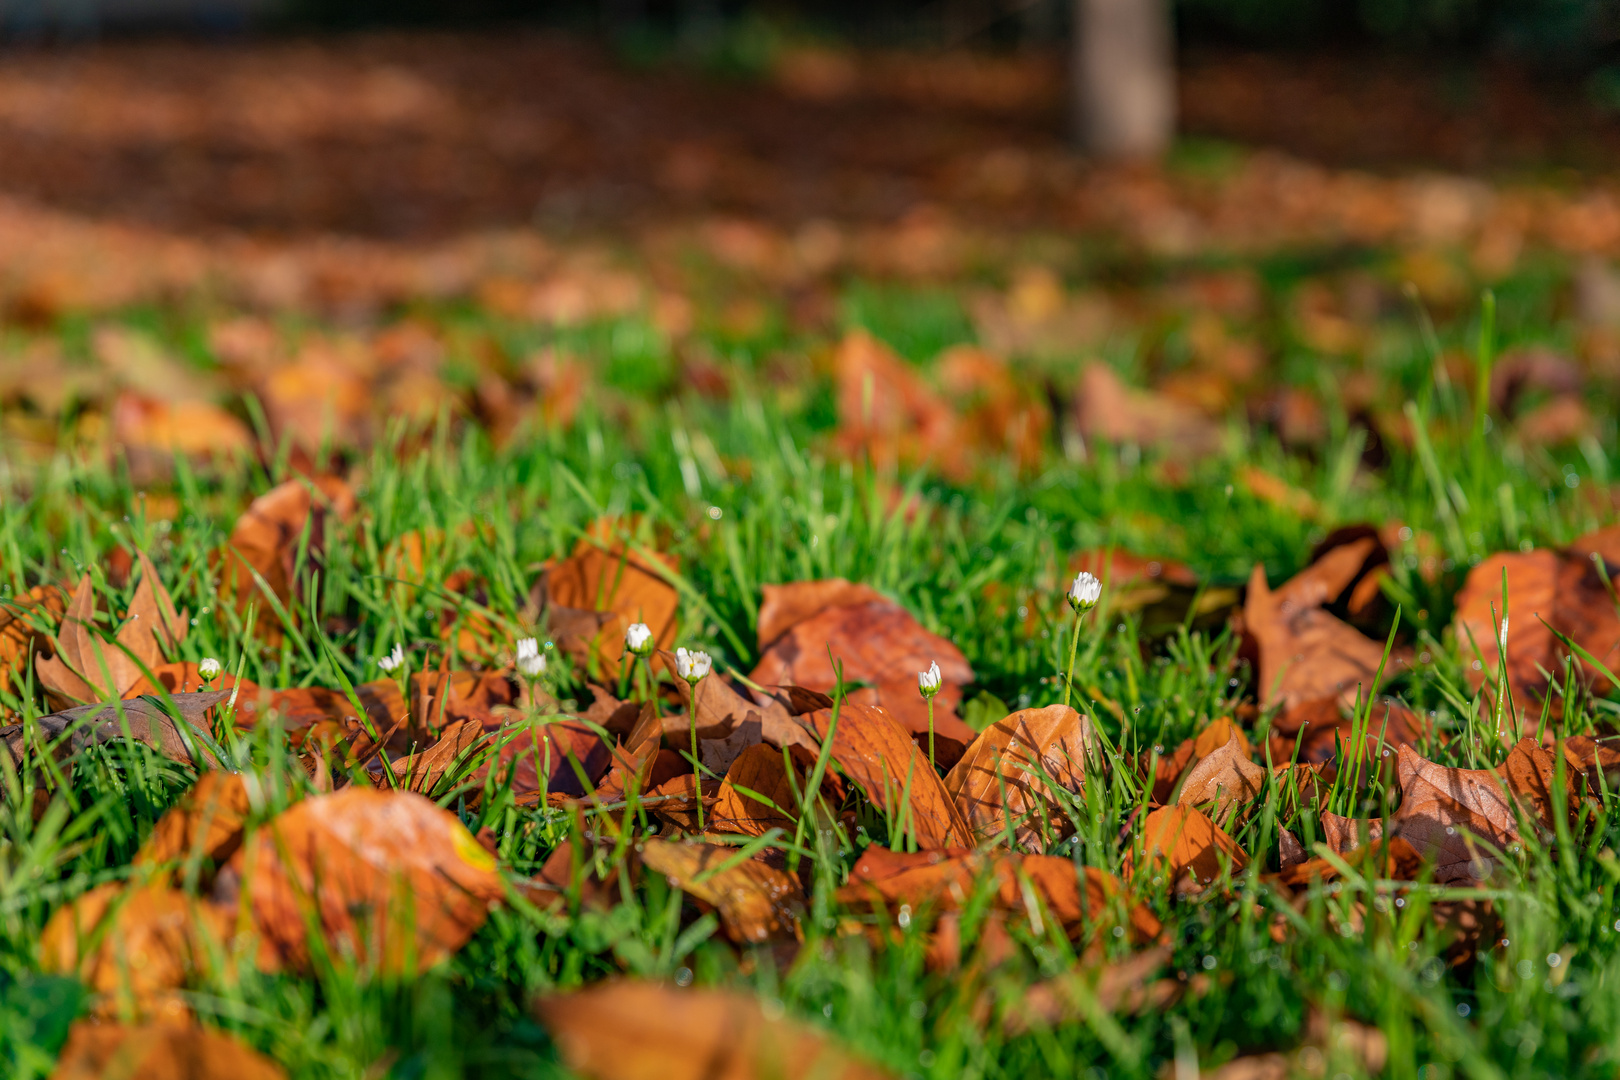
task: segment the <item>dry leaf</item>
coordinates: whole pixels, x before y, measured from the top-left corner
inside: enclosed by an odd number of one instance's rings
[[[842,578],[762,586],[762,598],[757,617],[757,639],[762,652],[791,628],[830,607],[853,606],[868,603],[884,603],[888,600],[867,585],[853,584]]]
[[[709,825],[713,829],[758,836],[776,827],[793,832],[800,807],[799,798],[807,781],[806,770],[795,768],[795,778],[790,779],[783,761],[783,751],[774,746],[759,744],[742,751],[732,763],[722,783]]]
[[[398,779],[403,789],[431,796],[441,780],[454,768],[465,763],[484,733],[483,725],[477,719],[466,719],[447,724],[438,740],[426,749],[390,763],[390,769]]]
[[[134,860],[134,865],[161,867],[199,857],[216,867],[222,865],[239,847],[247,817],[251,810],[251,799],[242,774],[209,770],[201,774],[191,789],[158,820],[151,834],[141,846]]]
[[[582,662],[593,656],[604,678],[618,678],[626,629],[634,622],[644,623],[652,630],[657,647],[668,650],[674,646],[680,595],[662,572],[676,569],[673,558],[656,552],[629,552],[623,543],[606,544],[595,538],[580,539],[571,557],[549,568],[544,578],[547,618],[557,642]],[[586,618],[570,617],[572,612],[582,613]],[[610,617],[593,618],[593,613]]]
[[[1110,874],[1095,867],[1079,867],[1068,859],[1054,856],[970,852],[960,849],[899,853],[875,845],[867,848],[850,873],[848,883],[837,892],[839,902],[893,908],[902,904],[941,911],[956,910],[964,906],[987,876],[995,877],[995,905],[1005,912],[1020,914],[1038,924],[1043,914],[1030,906],[1032,896],[1039,898],[1045,910],[1071,935],[1083,929],[1092,934],[1111,925],[1111,902],[1123,891],[1120,882]],[[1156,938],[1162,929],[1156,917],[1142,905],[1131,906],[1126,915],[1133,940],[1140,942]]]
[[[1200,891],[1217,880],[1229,864],[1234,873],[1247,866],[1248,858],[1227,833],[1200,811],[1185,804],[1157,809],[1148,814],[1141,827],[1145,866],[1150,868],[1162,865],[1167,869],[1178,890]],[[1137,869],[1131,876],[1142,873]]]
[[[921,750],[914,744],[905,730],[882,708],[844,702],[839,710],[832,741],[831,758],[889,820],[896,840],[903,834],[912,836],[920,848],[929,849],[972,844],[972,831]],[[804,718],[819,740],[825,741],[832,726],[833,709],[812,713]]]
[[[958,479],[964,472],[964,447],[960,440],[958,422],[951,407],[925,382],[919,372],[864,330],[853,330],[840,342],[832,360],[837,396],[839,424],[836,445],[846,456],[869,458],[879,469],[891,471],[902,464],[929,464]]]
[[[202,1027],[161,1024],[137,1027],[80,1020],[72,1026],[52,1076],[53,1080],[251,1080],[287,1080],[284,1069],[231,1036]]]
[[[1226,737],[1222,742],[1198,757],[1197,761],[1186,774],[1177,797],[1177,804],[1192,807],[1214,804],[1213,815],[1216,820],[1226,820],[1228,812],[1235,804],[1253,799],[1260,793],[1266,775],[1265,770],[1250,759],[1246,737],[1229,723]]]
[[[880,599],[824,607],[784,631],[764,653],[748,679],[760,685],[793,685],[831,693],[838,683],[834,660],[842,664],[844,682],[864,681],[874,685],[852,691],[846,701],[883,707],[927,748],[929,707],[918,691],[917,674],[938,662],[943,682],[933,702],[936,761],[945,768],[951,766],[977,734],[956,716],[963,686],[973,680],[973,670],[956,646],[923,628],[907,611],[890,601]]]
[[[355,496],[347,483],[336,477],[322,476],[311,479],[289,479],[252,501],[235,524],[219,559],[221,597],[233,598],[238,610],[245,612],[250,603],[255,606],[257,633],[261,640],[279,643],[283,625],[262,589],[266,589],[293,615],[288,603],[303,583],[294,580],[299,549],[306,530],[308,534],[306,570],[319,564],[329,514],[346,521],[355,509]],[[265,582],[261,588],[255,575]]]
[[[1517,745],[1500,771],[1447,768],[1427,760],[1406,745],[1399,749],[1398,771],[1402,802],[1391,820],[1393,828],[1427,860],[1434,862],[1436,882],[1477,881],[1489,877],[1495,866],[1495,857],[1480,844],[1504,851],[1522,839],[1514,803],[1516,796],[1529,820],[1550,824],[1550,789],[1553,765],[1551,755],[1527,738]]]
[[[41,717],[33,722],[33,735],[42,746],[67,734],[69,741],[58,750],[59,757],[66,758],[78,754],[87,747],[125,738],[125,723],[130,737],[175,760],[196,765],[217,765],[212,753],[196,734],[210,732],[207,711],[230,697],[225,691],[171,695],[180,717],[178,721],[168,712],[166,702],[156,698],[142,698],[82,706]],[[27,748],[23,724],[15,724],[0,728],[0,735],[16,764],[21,765]]]
[[[738,849],[728,845],[679,842],[651,839],[644,842],[639,856],[649,870],[665,875],[672,887],[680,888],[698,900],[716,909],[727,935],[738,944],[763,942],[772,938],[795,938],[804,908],[804,894],[797,879],[754,858],[745,858],[726,868],[738,855]]]
[[[232,859],[215,890],[222,902],[234,903],[231,891],[238,889],[261,937],[260,964],[309,971],[314,950],[324,947],[336,962],[356,962],[362,969],[396,972],[427,969],[454,954],[483,923],[490,904],[505,897],[494,860],[454,816],[418,794],[351,788],[301,801],[269,822]],[[313,945],[307,938],[310,916],[325,940]]]
[[[64,615],[55,644],[56,656],[39,660],[36,666],[41,682],[57,699],[85,703],[119,697],[143,679],[142,666],[151,671],[184,639],[188,625],[185,612],[177,612],[145,552],[139,552],[142,578],[114,643],[106,643],[95,627],[95,598],[89,574],[82,577]]]
[[[55,911],[41,934],[39,945],[41,969],[50,972],[73,974],[101,997],[93,1010],[102,1018],[129,1016],[141,1019],[185,1022],[191,1013],[178,991],[198,972],[208,970],[213,955],[224,947],[229,935],[229,915],[208,902],[158,884],[137,886],[116,882],[101,885]]]
[[[0,600],[0,693],[8,692],[14,678],[21,678],[31,656],[50,640],[52,627],[60,622],[66,606],[60,589],[52,584],[32,587],[28,592]]]
[[[1213,453],[1220,448],[1220,429],[1197,409],[1161,394],[1128,388],[1110,368],[1095,361],[1084,368],[1075,400],[1075,412],[1078,429],[1086,439],[1158,447],[1177,457],[1190,458]]]
[[[1259,643],[1259,692],[1262,705],[1280,704],[1285,710],[1328,699],[1344,697],[1353,700],[1358,687],[1370,693],[1374,675],[1383,657],[1384,645],[1367,637],[1316,605],[1331,598],[1332,581],[1309,569],[1274,592],[1268,587],[1262,566],[1256,566],[1250,580],[1244,612],[1244,629]],[[1403,653],[1392,653],[1385,674],[1386,679],[1403,664]]]
[[[1068,817],[1052,794],[1054,787],[1078,796],[1084,789],[1087,760],[1100,767],[1099,742],[1089,719],[1067,706],[1053,705],[1046,708],[1019,710],[989,726],[975,739],[945,779],[945,788],[980,841],[1005,835],[1010,821],[1015,841],[1026,848],[1040,846],[1054,824],[1060,834],[1067,831]]]
[[[608,982],[573,994],[545,996],[536,1003],[536,1011],[556,1042],[568,1068],[592,1080],[884,1080],[891,1074],[851,1057],[810,1026],[792,1020],[770,1019],[754,999],[736,992],[700,989],[678,989],[663,984],[626,981]]]

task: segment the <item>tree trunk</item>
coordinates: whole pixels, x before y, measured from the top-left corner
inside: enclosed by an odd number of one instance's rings
[[[1156,157],[1166,151],[1175,132],[1176,84],[1168,0],[1075,0],[1072,65],[1074,121],[1077,140],[1085,151],[1103,159],[1136,159]]]

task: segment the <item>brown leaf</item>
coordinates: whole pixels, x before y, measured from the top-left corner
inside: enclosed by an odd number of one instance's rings
[[[211,953],[221,949],[229,936],[229,915],[208,902],[160,885],[133,886],[115,881],[95,888],[55,911],[39,938],[40,967],[47,972],[73,974],[100,996],[93,1011],[100,1017],[131,1016],[143,1019],[185,1022],[191,1013],[178,991],[199,972],[209,969]]]
[[[215,890],[221,900],[234,904],[233,889],[238,889],[261,937],[260,964],[308,971],[316,948],[325,948],[335,961],[355,963],[365,970],[399,972],[429,968],[455,953],[484,922],[489,905],[505,895],[494,860],[454,816],[418,794],[351,787],[332,794],[308,798],[274,818],[234,856]],[[311,918],[325,939],[316,946],[307,937]]]
[[[1556,671],[1552,656],[1557,639],[1538,615],[1557,626],[1556,611],[1561,560],[1557,552],[1546,548],[1524,553],[1501,553],[1490,556],[1471,569],[1457,597],[1454,621],[1457,643],[1470,686],[1476,689],[1489,678],[1494,678],[1501,665],[1498,639],[1502,608],[1503,575],[1505,571],[1510,615],[1507,654],[1507,677],[1511,691],[1520,702],[1538,698],[1548,683],[1541,670]]]
[[[853,584],[842,578],[821,580],[762,586],[763,596],[757,616],[757,634],[759,647],[764,650],[794,626],[830,607],[853,606],[868,603],[887,603],[887,599],[867,585]]]
[[[172,1080],[285,1080],[287,1074],[280,1066],[228,1035],[198,1026],[180,1026],[164,1023],[138,1027],[81,1020],[73,1024],[52,1076],[54,1080]]]
[[[709,827],[759,837],[774,827],[793,832],[799,810],[799,798],[795,791],[802,792],[806,781],[805,770],[796,769],[796,778],[790,781],[781,748],[761,743],[744,750],[732,763],[721,785]]]
[[[956,716],[963,686],[974,678],[972,669],[956,646],[923,628],[909,613],[891,601],[879,599],[849,605],[828,606],[785,630],[766,651],[748,678],[753,684],[794,685],[829,693],[838,685],[834,659],[842,663],[845,682],[865,681],[874,685],[851,692],[846,700],[863,705],[880,705],[916,736],[926,750],[930,710],[918,691],[917,674],[938,661],[943,683],[933,703],[936,762],[948,768],[977,734]]]
[[[891,822],[898,838],[902,831],[914,837],[919,848],[928,849],[972,844],[972,831],[926,758],[901,726],[882,708],[845,702],[841,706],[832,740],[831,758]],[[833,710],[820,710],[804,718],[819,739],[825,741],[832,726]]]
[[[1213,804],[1213,815],[1216,820],[1224,820],[1234,804],[1251,800],[1259,794],[1266,775],[1265,770],[1250,759],[1246,740],[1236,728],[1229,724],[1225,740],[1201,756],[1186,774],[1177,797],[1177,805],[1197,807]]]
[[[701,989],[677,989],[666,985],[625,980],[605,983],[573,994],[545,996],[537,1002],[536,1011],[558,1045],[567,1067],[591,1080],[884,1080],[891,1074],[852,1057],[807,1024],[768,1017],[753,998],[735,992]]]
[[[929,464],[949,475],[962,477],[966,462],[957,417],[942,397],[888,347],[863,330],[853,330],[839,344],[832,360],[836,385],[839,425],[836,437],[837,448],[850,457],[865,456],[881,469],[891,469],[901,464]]]
[[[126,720],[130,737],[175,760],[196,765],[217,765],[211,753],[191,729],[209,732],[206,711],[230,697],[225,691],[171,695],[184,723],[178,723],[159,698],[143,698],[81,706],[45,716],[34,721],[34,735],[42,745],[71,732],[68,742],[58,752],[63,757],[73,756],[89,746],[124,738]],[[0,737],[19,766],[26,750],[24,726],[18,723],[0,728]]]
[[[480,765],[470,778],[481,783],[491,767],[498,769],[496,782],[505,782],[508,768],[512,770],[511,783],[514,794],[520,798],[543,791],[547,794],[583,798],[600,782],[612,763],[612,749],[588,726],[578,721],[553,716],[510,723],[498,729],[493,743],[498,749],[493,761]]]
[[[61,590],[53,585],[39,585],[25,593],[0,600],[0,693],[8,692],[14,678],[20,678],[25,671],[30,657],[50,640],[52,627],[59,623],[65,611],[65,603]]]
[[[1585,736],[1573,736],[1564,741],[1564,751],[1573,771],[1583,775],[1588,792],[1595,795],[1602,791],[1620,791],[1620,738],[1596,738]]]
[[[757,943],[776,938],[795,938],[804,906],[804,893],[795,878],[754,858],[745,858],[726,868],[738,855],[738,849],[729,845],[681,842],[651,839],[644,842],[639,855],[645,867],[666,876],[671,886],[681,888],[696,899],[715,908],[728,937],[739,943]]]
[[[622,542],[607,543],[592,536],[579,540],[571,557],[551,567],[543,578],[550,629],[560,645],[582,661],[593,656],[604,678],[618,678],[626,629],[634,622],[643,622],[652,630],[658,649],[668,649],[674,646],[680,595],[659,569],[675,570],[673,558],[656,552],[629,552]],[[597,621],[598,628],[587,633],[583,626],[561,624],[553,615],[558,609],[611,616]]]
[[[307,527],[310,564],[317,564],[325,543],[325,524],[331,514],[344,521],[355,511],[355,496],[347,483],[337,477],[322,476],[311,479],[299,478],[287,480],[254,500],[238,519],[219,557],[220,591],[244,613],[250,603],[255,606],[257,633],[261,640],[277,644],[283,632],[281,621],[253,575],[257,574],[273,596],[285,606],[302,584],[294,580],[299,545]]]
[[[1425,859],[1435,863],[1435,880],[1441,883],[1487,879],[1494,868],[1494,856],[1480,847],[1480,841],[1502,851],[1522,840],[1514,803],[1516,796],[1529,820],[1550,824],[1550,792],[1553,764],[1551,755],[1527,738],[1516,746],[1500,771],[1448,768],[1427,760],[1405,745],[1399,749],[1398,770],[1402,799],[1391,824]]]
[[[1016,711],[982,731],[946,777],[944,786],[979,841],[1004,836],[1010,821],[1016,843],[1028,848],[1041,846],[1050,822],[1066,833],[1067,816],[1052,794],[1052,786],[1077,795],[1084,790],[1086,761],[1100,767],[1099,743],[1089,718],[1064,705],[1054,705],[1043,708]]]
[[[482,725],[477,719],[466,719],[447,724],[438,740],[426,749],[390,763],[390,768],[400,782],[403,789],[431,796],[441,780],[454,768],[466,762],[468,756],[485,733]]]
[[[1166,867],[1178,890],[1200,891],[1217,880],[1228,864],[1234,873],[1247,866],[1248,858],[1231,837],[1199,810],[1183,804],[1157,809],[1148,814],[1141,827],[1145,866],[1152,867],[1162,864]]]
[[[1149,982],[1151,978],[1171,962],[1173,951],[1169,945],[1159,945],[1130,955],[1119,961],[1092,965],[1032,985],[1013,1004],[1003,1018],[1004,1027],[1015,1035],[1035,1027],[1051,1027],[1059,1024],[1086,1022],[1086,1012],[1083,1004],[1088,996],[1103,1012],[1135,1014],[1147,1009],[1162,1009],[1180,997],[1185,989],[1184,985],[1168,979]]]
[[[216,867],[222,865],[239,847],[252,802],[242,774],[219,771],[202,773],[191,789],[159,819],[152,832],[136,854],[134,865],[161,867],[199,857]]]
[[[1220,447],[1220,430],[1196,408],[1160,394],[1127,387],[1110,368],[1099,362],[1092,362],[1083,370],[1076,398],[1076,419],[1079,430],[1087,439],[1159,447],[1174,456],[1188,458],[1212,453]]]
[[[1342,696],[1353,700],[1358,686],[1370,693],[1373,678],[1383,656],[1384,645],[1365,636],[1316,605],[1327,599],[1334,581],[1309,569],[1274,592],[1268,587],[1262,566],[1256,566],[1250,580],[1244,613],[1244,628],[1256,640],[1259,650],[1259,692],[1262,705],[1280,704],[1286,710],[1313,702]],[[1394,653],[1386,668],[1386,678],[1403,664],[1403,655]],[[1353,548],[1336,549],[1353,553]]]
[[[959,848],[902,854],[874,845],[865,850],[836,896],[843,903],[893,907],[902,904],[945,911],[957,910],[967,903],[981,882],[992,874],[996,883],[995,904],[1001,910],[1034,919],[1039,916],[1028,907],[1030,894],[1037,895],[1051,916],[1072,936],[1083,927],[1093,933],[1110,925],[1112,902],[1123,889],[1114,876],[1094,867],[1077,867],[1071,860],[1055,856],[970,852]],[[1142,905],[1130,906],[1127,916],[1133,940],[1140,942],[1156,938],[1162,929],[1156,917]]]

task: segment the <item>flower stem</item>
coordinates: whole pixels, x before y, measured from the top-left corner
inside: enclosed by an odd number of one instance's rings
[[[702,764],[698,751],[698,739],[696,721],[695,683],[689,683],[689,721],[692,757],[694,768],[694,790],[697,809],[697,817],[700,834],[704,828],[704,814],[701,787]]]
[[[935,727],[934,716],[933,695],[927,696],[929,747],[928,752],[930,765],[937,773],[937,767],[935,763],[935,742],[934,731]]]
[[[1078,639],[1084,612],[1077,612],[1070,646],[1067,670],[1065,680],[1065,691],[1064,704],[1067,708],[1070,704],[1073,685],[1073,674],[1077,653]]]

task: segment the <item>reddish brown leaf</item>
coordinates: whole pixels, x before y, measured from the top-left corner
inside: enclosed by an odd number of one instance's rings
[[[1046,708],[1019,710],[981,732],[945,778],[945,788],[979,841],[1003,837],[1010,828],[1016,841],[1024,847],[1039,847],[1050,832],[1066,833],[1067,815],[1053,796],[1053,787],[1076,795],[1084,790],[1086,762],[1098,760],[1100,745],[1089,718],[1064,705],[1053,705]]]
[[[286,1074],[281,1067],[229,1035],[198,1026],[179,1026],[165,1023],[136,1027],[82,1020],[73,1024],[54,1071],[52,1080],[176,1080],[285,1080]]]
[[[792,833],[799,811],[799,794],[807,781],[804,770],[796,768],[796,777],[790,781],[781,749],[761,743],[744,750],[731,765],[719,789],[719,794],[709,826],[714,829],[758,836],[775,827]]]
[[[973,680],[972,669],[956,646],[923,628],[908,612],[892,602],[879,599],[855,604],[826,607],[784,631],[762,656],[749,678],[755,685],[793,685],[830,693],[838,682],[833,660],[842,662],[845,682],[863,681],[875,684],[850,693],[848,702],[882,706],[927,746],[929,707],[918,691],[917,674],[937,661],[942,671],[942,686],[933,703],[936,760],[943,768],[952,765],[977,734],[956,716],[963,685]]]
[[[1067,932],[1074,934],[1084,927],[1093,933],[1110,925],[1112,900],[1122,891],[1119,881],[1111,875],[1094,867],[1077,867],[1071,860],[1055,856],[980,853],[951,849],[903,854],[873,845],[867,848],[851,871],[848,883],[837,892],[841,903],[881,905],[891,908],[901,904],[944,911],[956,910],[965,905],[987,875],[995,876],[995,904],[1002,910],[1035,920],[1041,917],[1029,907],[1032,892]],[[1131,906],[1126,914],[1134,941],[1147,941],[1162,931],[1158,920],[1144,906]]]
[[[760,649],[766,649],[791,628],[828,608],[887,602],[886,598],[866,585],[851,583],[841,578],[774,585],[765,584],[757,619],[757,635]]]
[[[41,934],[39,945],[42,970],[75,975],[100,996],[93,1009],[98,1017],[133,1016],[142,1019],[185,1022],[191,1015],[179,992],[198,972],[208,970],[211,955],[223,947],[229,935],[229,915],[208,902],[160,885],[132,886],[117,881],[99,886],[56,911]]]
[[[135,857],[134,864],[161,867],[199,856],[216,867],[222,864],[238,849],[251,805],[250,795],[242,774],[217,771],[203,772],[189,791],[161,817]]]
[[[836,382],[839,424],[835,443],[845,455],[866,457],[881,468],[891,469],[901,464],[929,464],[954,477],[964,475],[964,451],[956,415],[942,397],[888,347],[863,330],[853,330],[840,343],[832,360]]]
[[[307,551],[312,564],[317,561],[324,546],[327,516],[345,520],[355,511],[355,496],[347,483],[337,477],[323,476],[312,480],[299,478],[286,481],[255,499],[238,519],[219,557],[220,591],[244,613],[250,603],[255,607],[256,632],[262,641],[279,642],[283,631],[280,619],[262,588],[266,588],[284,607],[302,584],[294,580],[300,541],[308,529]],[[261,588],[255,575],[265,583]]]
[[[1267,584],[1262,566],[1256,566],[1251,576],[1244,613],[1244,627],[1259,645],[1259,692],[1262,705],[1281,704],[1285,710],[1322,700],[1343,697],[1353,700],[1358,687],[1369,693],[1385,647],[1316,606],[1328,598],[1340,578],[1323,569],[1308,569],[1273,593]],[[1385,678],[1405,662],[1402,653],[1391,654]],[[1336,549],[1347,553],[1342,560],[1352,562],[1355,546]]]
[[[481,783],[491,767],[497,768],[497,782],[506,782],[507,770],[512,769],[511,783],[514,794],[521,797],[542,792],[582,799],[593,790],[612,764],[612,752],[597,733],[582,722],[553,716],[510,723],[497,730],[492,743],[498,748],[494,762],[482,764],[472,775],[472,779]]]
[[[641,861],[651,871],[665,875],[672,887],[680,888],[698,900],[716,909],[727,935],[738,943],[759,943],[773,938],[796,937],[805,899],[797,879],[754,858],[737,859],[738,849],[729,845],[649,839],[643,843],[640,853]]]
[[[31,656],[51,639],[51,627],[58,625],[65,612],[65,603],[61,590],[52,584],[32,587],[28,592],[0,600],[0,693],[8,691],[14,678],[20,678]]]
[[[141,552],[142,580],[114,642],[107,642],[95,626],[95,597],[88,573],[82,577],[64,616],[55,643],[56,655],[36,663],[41,682],[58,700],[85,703],[119,697],[142,680],[142,664],[149,670],[161,664],[163,651],[172,649],[184,637],[187,624],[183,612],[177,614],[150,561]]]
[[[389,766],[403,789],[431,796],[441,780],[454,768],[464,765],[484,733],[483,725],[476,719],[465,719],[448,724],[437,741],[422,751],[392,762]]]
[[[913,837],[923,850],[971,844],[973,833],[926,757],[901,726],[881,708],[844,702],[838,713],[838,719],[832,740],[831,757],[841,769],[889,819],[897,839],[902,832]],[[825,741],[832,726],[833,710],[820,710],[804,718],[819,739]]]
[[[1200,756],[1183,778],[1177,800],[1178,805],[1197,807],[1212,805],[1215,820],[1224,820],[1234,804],[1252,799],[1260,793],[1266,773],[1264,769],[1254,763],[1249,757],[1246,737],[1228,722],[1224,740]]]
[[[1220,445],[1220,430],[1197,409],[1164,395],[1127,387],[1111,369],[1099,362],[1092,362],[1083,370],[1076,398],[1076,418],[1079,430],[1087,439],[1158,447],[1177,457],[1189,458],[1214,452]]]
[[[1523,702],[1539,696],[1547,682],[1542,670],[1553,672],[1554,633],[1537,616],[1557,625],[1555,615],[1561,559],[1556,551],[1540,549],[1526,553],[1502,553],[1490,556],[1471,569],[1462,589],[1457,595],[1454,625],[1469,684],[1476,689],[1500,669],[1499,636],[1504,571],[1506,575],[1510,619],[1507,654],[1507,675],[1511,692]]]
[[[769,1018],[754,999],[736,992],[675,988],[661,984],[626,981],[608,982],[574,994],[543,997],[536,1005],[538,1015],[556,1041],[567,1067],[591,1080],[887,1080],[890,1075],[847,1054],[812,1027],[793,1021]]]
[[[1551,824],[1551,791],[1554,763],[1549,753],[1526,738],[1515,747],[1501,770],[1471,770],[1445,767],[1425,759],[1409,747],[1401,746],[1398,767],[1402,801],[1391,822],[1397,833],[1434,864],[1436,882],[1482,880],[1490,876],[1496,859],[1481,843],[1503,851],[1522,840],[1515,799],[1531,823]]]
[[[582,661],[592,657],[605,678],[617,678],[624,649],[624,633],[631,623],[644,622],[653,632],[658,649],[668,649],[674,646],[680,595],[659,569],[675,570],[674,559],[657,552],[630,552],[622,542],[607,543],[592,537],[579,540],[571,557],[551,567],[543,578],[548,617],[559,644]],[[557,616],[567,616],[567,612],[598,613],[608,617],[589,620],[597,626],[592,630],[575,619],[560,624]]]
[[[196,738],[194,729],[209,732],[208,711],[230,696],[222,691],[171,695],[180,716],[179,722],[169,713],[166,703],[150,698],[85,705],[35,719],[32,732],[41,745],[68,734],[67,742],[58,751],[64,758],[79,753],[86,747],[122,739],[128,736],[175,760],[200,766],[217,764],[208,748]],[[0,728],[0,736],[16,763],[21,764],[25,750],[26,731],[21,723]]]
[[[1247,866],[1248,858],[1227,833],[1198,810],[1186,805],[1176,805],[1152,811],[1145,819],[1141,828],[1145,866],[1164,866],[1179,889],[1198,891],[1217,880],[1228,865],[1234,873]]]
[[[223,902],[235,903],[230,891],[237,887],[261,937],[260,963],[309,970],[313,949],[324,947],[335,960],[357,964],[364,970],[403,971],[430,967],[456,952],[483,922],[489,905],[505,896],[493,859],[452,814],[417,794],[353,788],[307,799],[272,819],[231,861],[216,890]],[[320,929],[324,939],[318,946],[308,941],[309,916]]]

